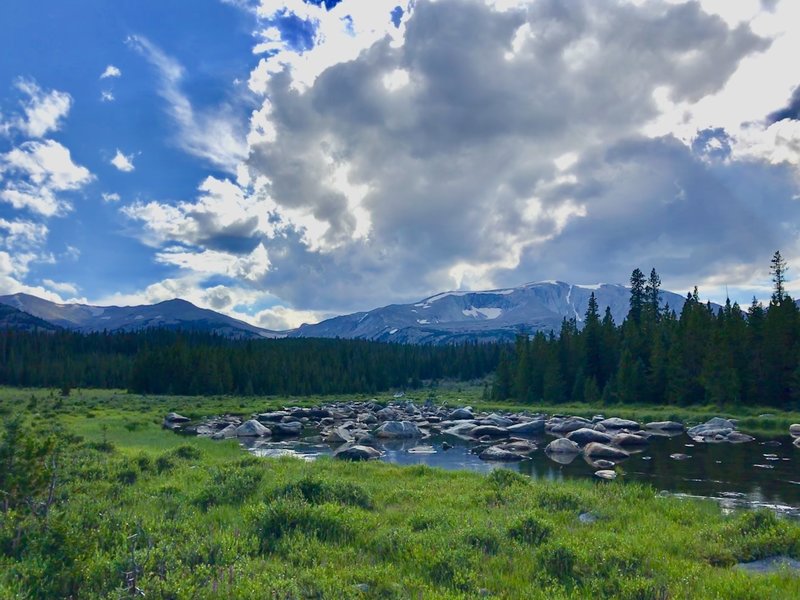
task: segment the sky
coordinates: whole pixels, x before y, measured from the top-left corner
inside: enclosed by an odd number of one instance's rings
[[[778,249],[788,262],[789,292],[800,297],[800,7],[796,0],[374,0],[115,0],[3,0],[0,14],[0,294],[26,292],[58,302],[129,305],[181,298],[277,331],[339,314],[416,300],[443,291],[492,289],[554,279],[577,284],[626,283],[633,268],[658,270],[665,289],[683,293],[698,285],[702,297],[721,302],[727,295],[743,304],[770,297],[769,260]]]

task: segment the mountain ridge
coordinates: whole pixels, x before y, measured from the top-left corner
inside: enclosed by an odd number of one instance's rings
[[[616,323],[621,323],[628,313],[630,290],[622,284],[571,284],[561,281],[548,280],[528,283],[516,287],[474,291],[456,290],[437,293],[414,303],[388,305],[370,310],[341,315],[286,331],[267,330],[178,298],[154,304],[123,307],[80,304],[59,304],[24,293],[0,296],[0,304],[9,306],[60,328],[86,333],[105,331],[134,331],[157,328],[210,332],[236,339],[290,338],[309,337],[359,339],[401,343],[439,344],[472,341],[512,341],[519,334],[558,331],[564,318],[575,318],[580,327],[591,294],[595,293],[601,314],[608,306]],[[668,291],[661,291],[662,302],[679,312],[685,300],[684,296]]]

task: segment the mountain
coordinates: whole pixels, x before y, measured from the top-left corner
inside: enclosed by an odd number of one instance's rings
[[[616,322],[621,324],[628,312],[630,292],[627,287],[615,284],[575,285],[557,281],[546,281],[513,288],[474,292],[454,291],[437,294],[414,304],[392,305],[370,311],[335,317],[314,325],[304,325],[287,335],[291,337],[324,337],[357,338],[404,343],[448,343],[472,340],[490,341],[513,340],[517,334],[541,331],[559,330],[563,318],[576,318],[579,326],[587,309],[589,297],[594,292],[602,314],[608,306]],[[662,302],[679,312],[685,300],[683,296],[667,291],[661,291]]]
[[[6,305],[34,316],[56,326],[85,333],[103,331],[132,331],[150,328],[162,328],[209,332],[237,339],[252,339],[282,337],[282,334],[263,329],[208,309],[202,309],[185,300],[175,299],[156,304],[126,307],[110,306],[105,307],[79,304],[58,304],[31,295],[19,293],[0,297],[0,304]]]
[[[44,320],[10,306],[0,304],[0,331],[8,329],[39,332],[46,331],[57,331],[61,328]]]

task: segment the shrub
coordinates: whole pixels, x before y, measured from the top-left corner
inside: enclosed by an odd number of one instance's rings
[[[312,505],[294,498],[283,498],[266,505],[255,518],[255,526],[261,550],[267,552],[273,551],[280,540],[290,534],[297,533],[316,538],[322,541],[341,543],[353,538],[354,532],[352,520],[348,518],[343,507],[333,504]]]
[[[296,497],[301,498],[310,504],[334,503],[342,505],[351,506],[367,509],[372,509],[373,505],[370,495],[359,485],[354,483],[336,480],[332,481],[311,476],[307,476],[300,480],[289,484],[275,491],[271,497]]]
[[[548,539],[551,534],[552,530],[551,526],[533,515],[527,515],[519,519],[508,528],[507,532],[509,537],[517,541],[531,545],[539,545]]]

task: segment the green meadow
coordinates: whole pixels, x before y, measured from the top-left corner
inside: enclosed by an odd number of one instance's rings
[[[779,555],[800,559],[800,525],[763,511],[723,514],[714,503],[660,497],[651,487],[617,481],[534,481],[502,468],[488,475],[374,463],[347,463],[326,458],[311,463],[291,458],[263,459],[245,454],[234,441],[220,442],[178,435],[160,428],[164,413],[173,410],[194,418],[226,412],[245,414],[288,405],[309,405],[347,397],[265,398],[141,396],[110,390],[78,390],[63,398],[57,390],[4,389],[0,389],[0,484],[0,598],[162,598],[169,599],[240,598],[610,598],[633,599],[715,598],[723,599],[800,598],[800,577],[788,573],[750,574],[733,567],[739,562]],[[605,407],[604,412],[625,417],[701,419],[717,413],[708,408]],[[744,430],[780,428],[798,415],[752,410],[738,414]],[[455,388],[421,392],[416,399],[481,406],[480,390]],[[588,414],[599,410],[588,406],[506,407]]]

